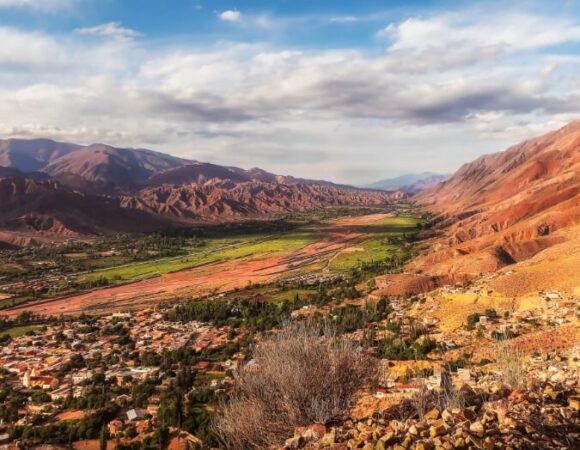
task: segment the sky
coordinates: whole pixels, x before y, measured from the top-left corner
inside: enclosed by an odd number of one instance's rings
[[[150,148],[186,158],[247,168],[258,167],[277,173],[354,184],[364,184],[397,175],[427,171],[447,174],[482,154],[499,151],[524,139],[555,129],[580,117],[580,0],[512,1],[266,0],[0,0],[0,137],[45,138],[85,144],[99,142],[122,147]]]

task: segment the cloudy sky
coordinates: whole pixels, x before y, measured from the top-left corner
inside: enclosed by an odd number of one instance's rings
[[[258,166],[275,172],[359,184],[399,174],[425,171],[450,172],[482,153],[496,152],[522,139],[547,131],[580,117],[580,2],[572,0],[502,2],[335,0],[237,0],[0,0],[0,137],[44,137],[81,143],[102,142],[117,146],[146,147],[189,158],[249,168]]]

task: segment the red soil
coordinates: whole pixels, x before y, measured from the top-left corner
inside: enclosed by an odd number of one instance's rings
[[[419,258],[410,268],[431,275],[454,278],[475,277],[482,273],[492,273],[504,267],[517,267],[518,263],[535,258],[539,262],[550,248],[557,246],[564,252],[578,246],[573,231],[580,223],[580,122],[575,122],[557,131],[522,143],[503,152],[484,156],[460,168],[452,177],[419,195],[417,200],[436,214],[435,228],[443,233],[432,240],[429,253]],[[560,287],[558,274],[553,274],[551,289]],[[572,283],[568,277],[563,282],[568,288]],[[576,275],[576,285],[580,285],[580,278]]]

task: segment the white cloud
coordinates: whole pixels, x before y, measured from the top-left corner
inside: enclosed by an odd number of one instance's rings
[[[128,41],[141,36],[141,33],[135,30],[128,28],[122,26],[120,22],[110,22],[102,24],[96,26],[76,29],[75,31],[80,34],[99,36],[120,41]]]
[[[331,17],[329,20],[330,22],[335,23],[344,24],[357,22],[358,18],[354,16],[337,16],[335,17]]]
[[[20,66],[29,66],[33,67],[58,65],[62,61],[63,53],[54,39],[42,34],[25,32],[14,28],[6,27],[0,27],[0,64]]]
[[[249,167],[259,165],[278,172],[364,184],[377,176],[380,168],[394,172],[429,170],[447,172],[484,151],[498,150],[549,125],[551,129],[580,113],[579,59],[572,54],[551,52],[550,42],[575,42],[577,25],[573,20],[512,15],[513,28],[524,23],[537,23],[537,28],[525,27],[502,37],[479,33],[477,25],[492,27],[487,17],[439,15],[428,18],[403,20],[389,28],[389,42],[383,53],[349,49],[292,49],[261,43],[217,42],[212,46],[170,41],[128,43],[137,33],[115,22],[78,31],[108,39],[75,39],[70,36],[53,36],[10,28],[0,28],[0,64],[11,69],[0,71],[0,132],[5,136],[45,136],[84,143],[102,141],[117,145],[154,147],[190,158]],[[243,15],[239,24],[251,23],[253,16]]]
[[[68,8],[68,7],[72,6],[74,0],[0,0],[0,8],[4,7],[27,8],[33,9],[35,10],[52,11]]]
[[[412,17],[397,24],[391,24],[378,32],[377,36],[392,39],[390,50],[395,51],[420,51],[432,49],[478,48],[500,48],[508,51],[544,48],[570,42],[580,42],[580,25],[575,20],[519,13],[490,14],[456,13],[423,18]]]
[[[242,15],[240,11],[236,10],[226,10],[222,12],[219,15],[220,20],[230,22],[237,22],[241,20],[242,19]]]
[[[233,23],[241,29],[260,29],[269,30],[276,29],[280,30],[288,27],[291,22],[295,22],[297,20],[291,20],[284,18],[274,17],[268,14],[243,14],[237,10],[227,10],[216,14],[221,21]]]

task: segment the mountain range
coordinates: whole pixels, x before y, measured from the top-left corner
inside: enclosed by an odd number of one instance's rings
[[[482,274],[496,273],[490,285],[512,295],[554,288],[558,286],[571,290],[578,289],[580,258],[580,121],[575,121],[558,130],[516,145],[503,152],[483,156],[463,166],[449,178],[417,195],[414,200],[434,214],[430,229],[425,234],[427,251],[413,263],[417,273],[447,283],[472,279]]]
[[[257,168],[247,170],[183,159],[145,149],[124,149],[98,144],[83,146],[46,140],[13,140],[0,141],[0,240],[6,244],[23,245],[49,239],[117,232],[147,231],[171,226],[262,217],[294,211],[346,205],[383,205],[410,195],[408,188],[389,191],[357,188],[316,180],[308,180],[273,174]],[[425,233],[426,251],[412,263],[418,274],[447,282],[460,281],[552,255],[554,268],[561,262],[567,267],[574,267],[567,259],[578,257],[572,250],[580,244],[580,120],[558,130],[516,145],[503,152],[483,156],[462,166],[456,173],[416,194],[412,199],[434,215]],[[425,173],[389,181],[385,186],[409,183],[427,185],[443,176]]]
[[[422,172],[424,173],[407,174],[374,182],[364,186],[367,188],[389,190],[400,190],[412,194],[414,194],[426,189],[442,181],[447,178],[450,174],[439,174],[431,172]]]
[[[405,195],[399,191],[387,192],[379,190],[363,189],[317,180],[309,180],[273,174],[258,168],[247,170],[184,159],[145,149],[128,149],[99,144],[85,146],[42,139],[30,140],[11,139],[0,141],[0,240],[10,244],[23,245],[58,238],[100,234],[110,232],[137,232],[201,222],[215,222],[259,217],[325,207],[355,205],[361,206],[384,205]]]

